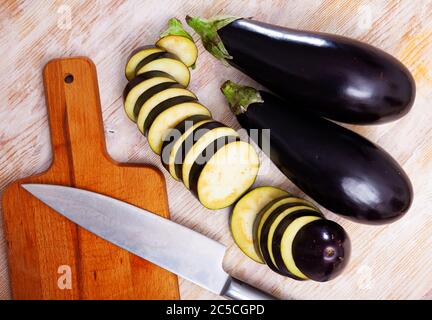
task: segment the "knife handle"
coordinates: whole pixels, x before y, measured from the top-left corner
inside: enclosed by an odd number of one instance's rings
[[[242,281],[235,278],[231,277],[227,284],[226,289],[221,293],[224,297],[235,300],[277,300],[277,298]]]

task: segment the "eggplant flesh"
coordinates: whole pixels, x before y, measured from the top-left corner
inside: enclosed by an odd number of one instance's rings
[[[387,122],[401,117],[409,111],[415,98],[415,82],[407,68],[394,57],[379,49],[359,41],[336,35],[290,29],[244,18],[237,19],[207,20],[194,17],[187,17],[188,24],[200,35],[207,50],[220,59],[224,60],[273,92],[295,105],[295,107],[337,121],[356,124],[367,124]],[[213,28],[213,37],[207,32]],[[225,49],[220,51],[221,46]]]
[[[230,107],[237,116],[238,121],[249,133],[251,137],[265,152],[268,146],[263,146],[264,139],[257,138],[255,134],[251,134],[253,129],[270,129],[270,157],[277,167],[295,184],[318,203],[331,211],[356,221],[371,224],[389,223],[403,216],[408,210],[412,202],[413,192],[409,178],[395,160],[383,149],[356,133],[325,119],[309,115],[290,107],[288,103],[267,92],[256,90],[250,87],[243,87],[228,81],[221,88],[230,103]],[[248,106],[244,99],[253,101]]]

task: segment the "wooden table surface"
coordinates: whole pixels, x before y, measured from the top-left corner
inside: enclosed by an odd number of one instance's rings
[[[0,0],[0,193],[11,181],[43,171],[49,166],[51,159],[50,141],[42,80],[42,68],[51,58],[81,55],[89,56],[97,67],[108,153],[118,161],[147,163],[160,167],[166,177],[171,215],[174,220],[226,244],[229,249],[224,261],[225,268],[236,276],[283,298],[309,299],[432,299],[432,15],[432,0],[407,1],[377,0],[353,1],[309,0],[271,1],[261,0],[239,1],[173,1],[161,0],[125,1],[28,1]],[[204,208],[180,183],[176,183],[163,169],[158,158],[151,151],[146,141],[125,115],[122,106],[121,94],[126,81],[123,75],[125,60],[131,50],[140,45],[151,44],[165,26],[167,19],[174,16],[183,19],[186,14],[204,16],[221,15],[252,16],[259,20],[296,28],[341,34],[367,42],[387,51],[403,61],[412,72],[417,84],[417,97],[412,111],[399,121],[377,126],[350,126],[356,131],[382,146],[398,160],[411,178],[415,193],[414,202],[408,214],[398,222],[384,226],[369,226],[352,223],[324,210],[326,216],[337,221],[344,226],[350,235],[353,247],[352,258],[346,272],[336,280],[322,284],[311,282],[298,282],[278,276],[265,266],[257,264],[243,255],[233,243],[228,226],[229,209],[212,212]],[[238,129],[239,125],[230,113],[218,87],[226,78],[252,84],[254,83],[232,68],[226,68],[203,50],[202,45],[198,43],[200,54],[196,68],[192,73],[191,88],[211,110],[215,118]],[[283,187],[297,194],[303,194],[291,183],[263,156],[263,164],[256,185],[268,184]],[[7,269],[6,244],[0,227],[0,299],[10,298]],[[186,281],[180,280],[180,291],[183,299],[209,299],[215,296]]]

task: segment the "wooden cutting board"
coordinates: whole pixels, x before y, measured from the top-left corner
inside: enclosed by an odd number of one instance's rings
[[[51,60],[43,70],[46,99],[48,109],[53,155],[53,161],[49,169],[42,174],[17,181],[8,186],[3,196],[3,211],[8,250],[12,294],[15,299],[179,299],[179,294],[176,276],[103,240],[70,222],[32,196],[19,185],[23,183],[43,183],[73,186],[105,194],[141,207],[165,217],[169,217],[164,177],[159,170],[150,166],[115,163],[106,153],[96,72],[95,66],[91,60],[83,57]]]

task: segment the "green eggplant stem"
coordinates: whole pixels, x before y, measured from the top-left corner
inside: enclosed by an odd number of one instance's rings
[[[192,41],[193,41],[193,39],[191,35],[184,29],[182,24],[181,21],[175,18],[171,18],[168,22],[168,27],[162,34],[161,32],[160,38],[162,38],[173,35],[186,37]]]
[[[250,104],[257,103],[262,103],[264,102],[258,90],[252,87],[248,86],[243,86],[235,83],[227,79],[221,86],[221,90],[225,97],[227,101],[232,112],[236,115],[246,112]]]
[[[219,36],[217,31],[227,25],[236,20],[241,18],[235,17],[225,17],[217,16],[210,19],[206,19],[197,17],[186,16],[186,21],[189,26],[200,36],[202,42],[205,49],[209,52],[215,57],[220,60],[227,66],[227,61],[233,58],[228,52]]]

